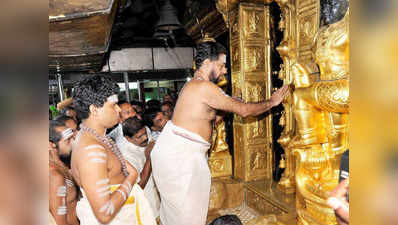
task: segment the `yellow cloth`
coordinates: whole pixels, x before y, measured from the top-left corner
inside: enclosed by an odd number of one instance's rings
[[[131,192],[123,206],[116,215],[111,222],[106,225],[156,225],[156,220],[154,216],[151,208],[148,201],[145,196],[143,190],[135,183]],[[101,225],[96,218],[92,210],[91,206],[83,189],[81,187],[81,191],[83,196],[78,202],[76,208],[76,213],[80,221],[80,225]],[[120,185],[111,185],[111,191],[116,191]]]
[[[135,202],[135,198],[133,196],[129,196],[125,202],[124,205],[130,204],[134,204]],[[120,186],[121,185],[112,185],[111,187],[111,191],[112,193],[117,190]]]

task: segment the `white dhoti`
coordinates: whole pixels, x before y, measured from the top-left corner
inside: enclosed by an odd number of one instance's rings
[[[163,225],[205,225],[208,210],[210,189],[211,177],[206,154],[211,145],[199,135],[176,126],[170,120],[164,128],[158,139],[151,153],[153,175],[161,197],[160,218]]]
[[[128,198],[120,210],[110,223],[107,225],[156,225],[156,221],[153,215],[152,210],[146,198],[142,189],[136,184],[134,184],[133,188]],[[85,193],[83,189],[81,189],[83,196],[78,202],[76,208],[76,214],[80,221],[80,225],[102,225],[96,218],[89,202]],[[112,185],[111,190],[114,191],[120,186],[118,185]]]
[[[126,138],[121,137],[116,139],[116,142],[118,147],[122,153],[125,159],[136,169],[139,174],[141,173],[144,167],[146,160],[145,151],[146,147],[141,147],[137,146],[132,143],[128,142]],[[159,216],[160,201],[159,196],[154,183],[152,173],[151,174],[143,191],[152,208],[154,216],[157,217]],[[141,179],[139,175],[135,183],[139,183]]]

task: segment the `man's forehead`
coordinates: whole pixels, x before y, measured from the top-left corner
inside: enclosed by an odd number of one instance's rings
[[[223,54],[223,53],[219,55],[219,59],[222,63],[226,64],[226,54]]]
[[[61,126],[56,128],[57,132],[59,132],[64,140],[66,140],[73,136],[73,131],[72,129],[65,126]]]
[[[138,136],[136,137],[146,134],[146,128],[144,127],[142,128],[137,132],[135,136]]]
[[[132,105],[131,104],[126,102],[126,103],[121,104],[120,107],[123,111],[124,110],[134,109]]]
[[[56,131],[60,133],[61,133],[67,129],[69,128],[65,126],[59,126],[55,128]]]
[[[117,103],[118,101],[118,96],[115,94],[110,96],[107,98],[107,102],[108,101],[112,103]]]

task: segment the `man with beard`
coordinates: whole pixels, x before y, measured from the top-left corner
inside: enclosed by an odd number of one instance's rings
[[[49,181],[50,184],[49,189],[49,204],[50,212],[58,225],[78,225],[79,223],[77,218],[75,208],[76,210],[77,197],[78,193],[71,174],[68,168],[61,160],[61,158],[65,158],[70,156],[72,148],[72,143],[74,139],[74,134],[71,128],[67,128],[65,125],[58,121],[51,120],[49,127]]]
[[[226,61],[226,51],[223,46],[212,41],[198,44],[195,58],[196,70],[193,79],[185,84],[179,95],[172,119],[165,126],[157,141],[151,154],[153,175],[161,197],[160,218],[163,225],[205,225],[209,202],[210,185],[211,177],[206,155],[209,148],[212,128],[212,122],[216,116],[216,109],[235,113],[243,117],[260,115],[280,103],[287,93],[289,87],[285,86],[275,92],[270,99],[256,103],[246,103],[227,95],[216,85],[222,76],[227,73],[225,65]]]

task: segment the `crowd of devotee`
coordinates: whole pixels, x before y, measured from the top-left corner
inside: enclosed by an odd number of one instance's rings
[[[136,183],[140,186],[143,191],[147,204],[152,213],[154,218],[159,218],[160,197],[153,180],[151,166],[150,153],[158,136],[167,122],[172,116],[176,99],[170,94],[166,94],[161,102],[157,100],[151,100],[145,103],[135,100],[128,102],[124,100],[117,101],[117,105],[120,110],[117,124],[106,131],[107,135],[114,141],[126,160],[136,169],[137,173]],[[81,119],[78,119],[73,103],[60,110],[57,115],[50,119],[49,131],[50,171],[49,207],[52,215],[58,225],[63,224],[80,224],[76,211],[77,201],[83,196],[71,173],[71,158],[72,146],[80,129]],[[93,151],[88,161],[98,163],[103,162],[101,157],[107,157],[99,152]],[[121,193],[122,197],[127,199],[127,190],[119,189],[117,193]],[[139,215],[135,215],[138,221],[138,216],[146,214],[144,211]]]

